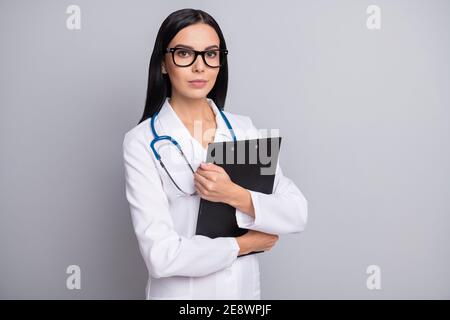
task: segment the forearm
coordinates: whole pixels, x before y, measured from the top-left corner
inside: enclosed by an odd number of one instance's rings
[[[235,238],[238,244],[239,248],[238,256],[246,254],[251,252],[252,251],[251,244],[248,240],[248,238],[246,237],[240,236]]]
[[[229,199],[227,203],[233,207],[246,214],[254,218],[255,216],[255,211],[252,200],[250,192],[246,189],[236,184],[234,184],[230,191]]]

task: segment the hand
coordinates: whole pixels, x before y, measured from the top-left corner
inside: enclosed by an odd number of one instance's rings
[[[236,187],[236,184],[232,182],[229,176],[223,168],[215,164],[211,163],[206,164],[202,163],[198,168],[194,175],[194,181],[196,189],[201,198],[214,202],[219,202],[228,203]]]
[[[243,236],[236,237],[240,250],[237,256],[249,253],[253,251],[270,251],[275,244],[278,240],[279,236],[277,235],[265,233],[253,230],[249,230],[246,234],[242,235]]]

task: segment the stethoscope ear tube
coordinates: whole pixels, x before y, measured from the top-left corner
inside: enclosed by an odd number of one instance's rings
[[[219,109],[219,111],[230,132],[233,138],[233,141],[236,142],[237,140],[233,129],[228,119],[225,115],[222,110]]]
[[[172,182],[176,187],[179,191],[186,195],[194,195],[198,193],[196,192],[192,193],[188,193],[181,189],[177,183],[175,181],[171,175],[162,161],[163,160],[159,160],[159,162],[161,166],[167,174]],[[194,172],[192,168],[188,162],[188,164],[189,166],[193,172]],[[184,153],[183,156],[186,159],[184,156]]]

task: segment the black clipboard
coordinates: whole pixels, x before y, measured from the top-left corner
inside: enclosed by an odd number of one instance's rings
[[[268,194],[272,193],[282,137],[270,137],[256,139],[210,143],[208,146],[206,163],[214,163],[222,167],[228,174],[233,182],[247,189]],[[196,230],[196,235],[203,235],[211,238],[224,237],[238,237],[248,232],[248,229],[240,228],[237,223],[235,214],[236,209],[228,204],[201,199],[200,202]],[[264,251],[255,251],[244,255],[259,253]]]

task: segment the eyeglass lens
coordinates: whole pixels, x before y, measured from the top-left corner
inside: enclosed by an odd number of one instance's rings
[[[179,66],[188,66],[193,63],[196,56],[194,50],[187,49],[183,48],[175,48],[173,55],[174,63]],[[211,67],[218,67],[222,64],[225,57],[225,53],[218,50],[209,50],[203,53],[205,63]]]

